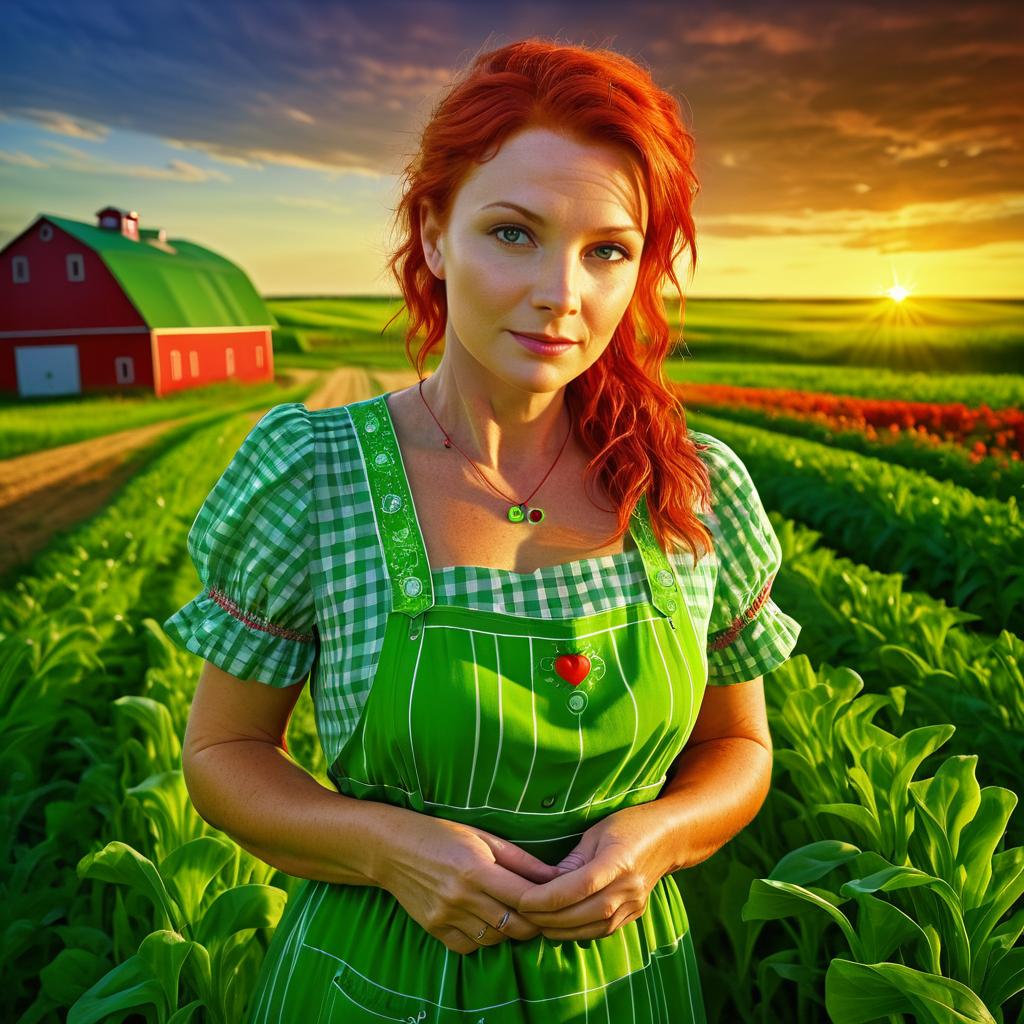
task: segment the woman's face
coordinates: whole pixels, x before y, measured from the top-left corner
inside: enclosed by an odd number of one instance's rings
[[[494,158],[475,167],[455,195],[447,228],[442,231],[431,209],[424,210],[421,223],[426,258],[432,271],[446,282],[447,306],[446,357],[454,346],[465,351],[456,355],[461,371],[468,366],[479,370],[488,389],[504,385],[538,394],[558,390],[593,364],[603,354],[634,293],[647,221],[647,205],[642,181],[627,156],[615,147],[580,143],[546,129],[530,128],[507,140]],[[575,343],[561,354],[540,354],[525,347],[511,332],[545,334],[570,339]],[[503,205],[516,204],[535,216]]]

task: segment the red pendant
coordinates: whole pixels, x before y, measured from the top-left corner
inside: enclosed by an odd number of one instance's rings
[[[554,668],[557,674],[574,686],[578,686],[586,677],[590,671],[591,663],[588,655],[576,653],[577,654],[561,654],[554,660]]]

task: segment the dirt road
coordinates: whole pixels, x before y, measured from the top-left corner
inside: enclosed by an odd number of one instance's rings
[[[56,533],[78,523],[101,510],[135,471],[127,456],[185,419],[177,418],[84,441],[0,461],[0,575],[25,562],[49,543]],[[346,367],[327,373],[311,370],[288,370],[292,382],[325,378],[305,403],[308,409],[332,408],[370,397],[378,391],[370,375],[363,369]],[[382,390],[395,390],[416,381],[414,371],[374,372]],[[250,413],[254,425],[271,406]]]

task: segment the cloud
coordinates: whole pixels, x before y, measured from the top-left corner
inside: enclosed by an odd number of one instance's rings
[[[812,33],[771,22],[765,19],[747,17],[729,12],[721,12],[714,15],[684,30],[683,37],[688,43],[699,43],[719,47],[734,47],[751,43],[772,54],[785,55],[810,50],[818,45],[818,38]]]
[[[0,162],[18,166],[28,167],[36,169],[46,168],[47,164],[22,151],[14,153],[4,150],[0,150]]]
[[[826,210],[807,209],[799,216],[784,214],[707,216],[698,219],[698,233],[716,237],[801,237],[816,238],[849,249],[878,248],[886,252],[972,248],[1024,237],[1024,196],[1008,193],[991,199],[912,203],[897,209],[881,210],[846,209]]]
[[[46,130],[71,137],[97,141],[105,140],[109,131],[107,126],[98,122],[59,111],[32,107],[14,108],[14,115],[37,124]]]
[[[64,158],[55,161],[52,166],[70,172],[97,175],[108,175],[143,179],[162,180],[193,184],[211,181],[229,182],[231,178],[219,170],[202,168],[183,160],[171,159],[164,168],[140,164],[128,164],[101,158],[72,146],[53,140],[44,140],[44,144],[56,150]]]

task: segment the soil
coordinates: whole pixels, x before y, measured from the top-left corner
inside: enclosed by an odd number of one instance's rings
[[[136,471],[129,455],[188,418],[178,418],[0,461],[0,575],[28,561],[57,535],[100,511]],[[371,397],[379,390],[390,391],[406,387],[417,379],[413,371],[374,372],[373,377],[362,368],[344,367],[326,374],[313,370],[294,369],[280,375],[283,386],[292,386],[299,381],[325,378],[304,404],[310,409],[332,408]],[[254,425],[270,407],[250,413]]]

